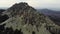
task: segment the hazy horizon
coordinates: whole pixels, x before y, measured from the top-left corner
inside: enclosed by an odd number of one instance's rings
[[[46,8],[49,9],[56,10],[60,10],[60,0],[36,0],[38,1],[34,0],[0,0],[0,8],[4,8],[4,7],[8,8],[12,6],[13,4],[21,2],[26,2],[31,6],[35,8],[42,9]]]

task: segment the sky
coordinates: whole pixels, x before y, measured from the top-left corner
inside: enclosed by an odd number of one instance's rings
[[[26,2],[31,6],[35,8],[42,8],[55,9],[60,9],[60,0],[0,0],[0,7],[11,7],[13,4],[21,2]]]

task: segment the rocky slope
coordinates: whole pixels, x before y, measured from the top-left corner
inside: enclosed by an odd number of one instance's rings
[[[47,16],[53,21],[54,21],[54,23],[60,26],[60,11],[53,10],[47,9],[37,9],[37,10]]]
[[[54,33],[54,34],[59,34],[59,32],[60,30],[59,29],[60,29],[60,26],[54,24],[54,22],[53,22],[47,16],[45,16],[37,11],[36,11],[37,10],[30,6],[26,3],[25,2],[22,2],[17,4],[17,3],[12,6],[12,7],[10,7],[8,10],[3,13],[9,16],[9,19],[7,19],[5,22],[1,23],[0,25],[1,25],[1,27],[3,28],[2,26],[4,25],[4,30],[1,31],[3,33],[6,32],[6,34],[53,34]],[[5,24],[5,25],[4,24]],[[58,27],[58,28],[57,28]],[[58,32],[57,32],[58,31]]]

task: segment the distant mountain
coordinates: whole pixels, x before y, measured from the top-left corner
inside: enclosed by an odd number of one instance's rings
[[[39,9],[37,10],[47,16],[57,24],[60,25],[60,11],[51,10],[47,9]]]
[[[7,11],[4,9],[0,9],[0,24],[9,18],[7,15],[3,15],[2,16],[3,12]]]
[[[2,14],[2,12],[6,11],[4,10],[6,9],[0,9],[0,14]]]
[[[0,11],[5,11],[5,9],[0,9]]]
[[[37,10],[46,15],[53,15],[58,16],[60,13],[60,11],[56,11],[47,9],[39,9]]]

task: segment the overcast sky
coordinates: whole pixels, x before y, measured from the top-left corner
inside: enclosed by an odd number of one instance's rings
[[[13,4],[21,2],[26,2],[31,6],[35,8],[49,8],[56,9],[60,9],[60,0],[0,0],[0,7],[11,7]]]

